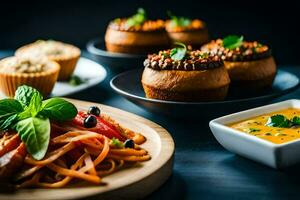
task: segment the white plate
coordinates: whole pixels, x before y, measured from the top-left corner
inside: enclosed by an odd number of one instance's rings
[[[79,77],[83,80],[85,80],[85,82],[77,86],[73,86],[71,85],[67,82],[58,82],[56,83],[52,92],[50,96],[64,96],[72,94],[86,89],[96,85],[103,81],[107,75],[105,68],[101,65],[89,59],[82,57],[81,57],[78,62],[75,69],[74,74],[75,75]],[[4,98],[5,97],[1,92],[0,97],[0,98]]]
[[[236,130],[227,126],[228,124],[240,121],[261,115],[285,109],[290,108],[300,108],[300,100],[290,100],[282,102],[260,107],[229,115],[219,118],[212,120],[209,124],[210,128],[218,142],[225,148],[230,151],[237,154],[261,163],[274,168],[282,168],[290,166],[300,162],[300,139],[295,140],[281,144],[276,144],[249,134]]]

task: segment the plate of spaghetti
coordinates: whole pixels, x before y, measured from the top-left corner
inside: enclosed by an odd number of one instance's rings
[[[133,199],[140,198],[149,194],[165,182],[172,172],[174,148],[174,141],[167,131],[155,123],[133,114],[104,105],[69,99],[64,99],[56,97],[44,100],[41,94],[35,89],[25,85],[18,88],[14,98],[0,100],[0,183],[1,187],[0,194],[0,199],[76,199],[94,195],[102,199],[108,199],[121,197],[125,199]]]

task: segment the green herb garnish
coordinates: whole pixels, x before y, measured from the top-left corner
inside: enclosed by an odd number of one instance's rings
[[[13,124],[17,117],[18,113],[22,112],[23,110],[23,108],[20,102],[14,99],[3,99],[1,100],[0,101],[0,130],[4,130],[8,128]]]
[[[260,130],[261,129],[253,128],[249,128],[249,133],[255,132],[259,132]]]
[[[79,77],[80,76],[72,75],[70,79],[69,80],[69,84],[73,86],[77,86],[82,84],[86,82]]]
[[[172,28],[177,27],[185,27],[190,25],[191,23],[191,19],[185,17],[179,16],[181,17],[173,15],[169,10],[167,13],[167,14],[170,18],[170,25]]]
[[[185,45],[185,44],[177,42],[175,42],[176,47],[172,49],[171,49],[170,53],[170,57],[174,60],[181,60],[185,57],[187,50],[186,46]]]
[[[164,58],[167,58],[168,57],[167,53],[163,52],[162,51],[162,56],[163,54]]]
[[[147,16],[145,10],[142,8],[138,8],[137,13],[126,20],[126,27],[129,27],[127,28],[134,26],[140,25],[146,21],[147,20]]]
[[[15,99],[19,101],[22,105],[24,109],[25,108],[29,105],[31,99],[34,94],[40,94],[35,88],[23,86],[19,86],[21,87],[18,87],[15,93]]]
[[[266,126],[274,127],[287,128],[291,127],[292,125],[291,121],[284,116],[282,115],[277,114],[279,115],[274,115],[269,118],[266,124]]]
[[[48,118],[36,117],[30,117],[28,118],[20,121],[16,123],[16,128],[15,128],[19,135],[22,141],[25,143],[27,151],[37,160],[41,160],[45,155],[47,151],[50,139],[50,122]]]
[[[257,44],[257,48],[259,48],[263,46],[263,44],[259,43]]]
[[[300,117],[296,116],[294,116],[291,121],[293,121],[291,122],[295,125],[300,125]]]
[[[203,59],[208,58],[209,57],[209,53],[208,52],[204,52],[200,54],[199,53],[199,57]]]
[[[40,113],[41,115],[49,117],[51,119],[53,119],[59,121],[66,121],[72,119],[76,116],[77,112],[77,110],[75,106],[69,102],[63,99],[55,97],[56,98],[53,98],[43,101],[42,107]]]
[[[124,147],[123,141],[122,143],[119,139],[113,137],[111,140],[112,144],[113,145],[117,148],[121,148]]]
[[[50,119],[58,121],[72,120],[77,114],[77,110],[75,106],[63,99],[57,98],[52,98],[44,101],[42,96],[35,88],[24,85],[17,88],[14,99],[6,99],[0,100],[0,130],[4,130],[9,128],[17,131],[22,141],[25,143],[28,153],[37,160],[41,160],[45,155],[48,148],[50,137]]]
[[[242,36],[230,35],[226,37],[223,40],[223,47],[224,47],[231,50],[239,47],[242,45],[244,37]]]

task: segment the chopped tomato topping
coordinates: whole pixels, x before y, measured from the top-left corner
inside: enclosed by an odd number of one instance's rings
[[[96,116],[95,116],[97,119],[97,123],[95,127],[91,128],[86,128],[86,129],[91,131],[96,132],[105,136],[111,139],[114,138],[116,138],[120,140],[121,141],[125,141],[125,139],[114,126],[100,117]],[[84,119],[89,115],[83,112],[81,110],[74,119],[73,122],[73,123],[80,127],[84,128]]]

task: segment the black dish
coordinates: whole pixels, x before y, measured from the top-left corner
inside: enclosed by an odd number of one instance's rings
[[[152,112],[152,111],[157,113],[166,114],[173,117],[193,117],[210,119],[246,109],[262,105],[277,97],[285,94],[295,89],[299,86],[299,78],[295,75],[284,70],[278,70],[277,74],[272,87],[267,91],[259,96],[244,98],[239,98],[230,94],[228,96],[224,101],[206,102],[180,102],[151,99],[146,98],[140,81],[142,73],[142,69],[136,69],[116,75],[110,82],[111,87],[118,93],[130,101]]]
[[[87,48],[88,52],[92,55],[94,59],[104,66],[109,71],[113,73],[123,72],[127,70],[138,68],[142,68],[143,67],[143,63],[147,55],[130,54],[120,53],[116,53],[108,52],[106,49],[104,40],[98,39],[93,39],[87,43]]]

